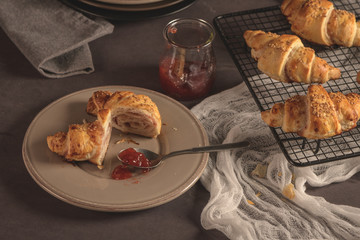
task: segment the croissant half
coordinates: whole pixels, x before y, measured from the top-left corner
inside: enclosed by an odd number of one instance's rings
[[[339,78],[341,74],[339,69],[329,65],[326,61],[316,56],[314,50],[304,46],[300,39],[294,35],[280,35],[272,33],[267,33],[259,30],[253,31],[248,29],[244,34],[244,38],[247,44],[251,48],[251,54],[254,59],[258,61],[258,68],[263,72],[273,79],[283,82],[314,83],[324,83],[329,80]]]
[[[118,91],[113,93],[106,91],[96,91],[91,97],[88,102],[86,111],[90,114],[95,114],[102,109],[110,109],[112,114],[112,126],[125,133],[132,133],[148,137],[156,137],[160,134],[161,128],[161,119],[159,111],[156,105],[148,96],[142,95],[137,95],[129,91]]]
[[[97,120],[91,123],[75,124],[70,125],[67,132],[57,132],[56,134],[47,137],[47,143],[50,150],[64,157],[69,161],[83,161],[87,160],[101,167],[110,141],[112,127],[111,126],[111,112],[107,109],[98,111],[97,116]]]
[[[261,112],[261,117],[265,123],[272,127],[281,127],[284,132],[294,132],[303,137],[310,139],[322,139],[331,137],[340,134],[344,131],[347,131],[355,127],[360,117],[360,95],[355,93],[350,93],[345,95],[340,92],[333,93],[329,93],[320,85],[310,85],[308,89],[307,95],[297,95],[290,98],[283,103],[277,103],[269,110]]]
[[[355,46],[360,46],[360,23],[357,22],[354,14],[344,10],[335,9],[332,2],[325,0],[285,0],[282,2],[281,9],[282,13],[286,16],[291,25],[291,30],[301,37],[309,41],[320,44],[329,46],[335,44],[348,47]]]

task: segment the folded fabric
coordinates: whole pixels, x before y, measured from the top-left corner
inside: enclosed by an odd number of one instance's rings
[[[246,148],[220,152],[210,156],[209,162],[200,180],[205,187],[210,193],[210,198],[201,215],[202,226],[206,229],[217,229],[222,232],[230,239],[319,239],[359,239],[360,233],[360,209],[354,207],[329,203],[323,198],[310,195],[306,193],[306,183],[312,186],[321,187],[335,182],[344,181],[360,171],[360,161],[359,157],[307,167],[295,167],[288,163],[266,124],[261,120],[260,113],[245,84],[243,83],[238,86],[208,98],[192,109],[193,113],[199,118],[207,132],[211,144],[226,143],[245,140],[250,141],[250,146]]]
[[[13,42],[37,70],[46,77],[57,78],[65,77],[77,74],[90,73],[94,71],[91,53],[88,44],[89,42],[105,35],[113,32],[113,25],[102,19],[91,19],[80,13],[66,6],[58,0],[2,0],[0,6],[0,25],[4,31]]]

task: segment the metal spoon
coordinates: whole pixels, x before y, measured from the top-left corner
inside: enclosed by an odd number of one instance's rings
[[[164,155],[155,153],[149,150],[140,148],[133,148],[138,152],[143,153],[145,156],[150,162],[150,166],[140,166],[130,165],[137,168],[154,168],[160,165],[163,160],[168,158],[171,157],[183,154],[199,153],[206,152],[214,152],[229,149],[233,149],[238,148],[245,147],[249,146],[249,142],[245,141],[241,142],[240,142],[225,144],[221,144],[201,147],[197,147],[189,149],[174,151],[170,153]],[[117,158],[122,162],[127,165],[119,156],[119,154],[117,154]],[[120,153],[125,150],[125,149],[118,152]]]

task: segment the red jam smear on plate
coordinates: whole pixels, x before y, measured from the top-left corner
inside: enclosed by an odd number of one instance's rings
[[[112,175],[111,174],[112,179],[118,180],[122,180],[127,179],[132,177],[133,175],[128,166],[123,165],[119,165],[113,170]]]

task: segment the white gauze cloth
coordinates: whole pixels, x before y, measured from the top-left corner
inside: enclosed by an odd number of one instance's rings
[[[217,229],[231,239],[348,239],[360,239],[360,209],[350,206],[330,204],[324,198],[308,195],[305,191],[305,183],[318,187],[327,185],[334,182],[345,181],[360,170],[360,158],[355,158],[307,167],[293,167],[285,158],[268,127],[261,119],[259,110],[245,84],[243,83],[235,87],[213,96],[209,97],[193,108],[192,111],[202,123],[207,132],[211,144],[248,140],[250,144],[248,148],[220,152],[210,155],[209,163],[200,179],[202,183],[210,193],[210,198],[201,215],[202,226],[206,229]]]

